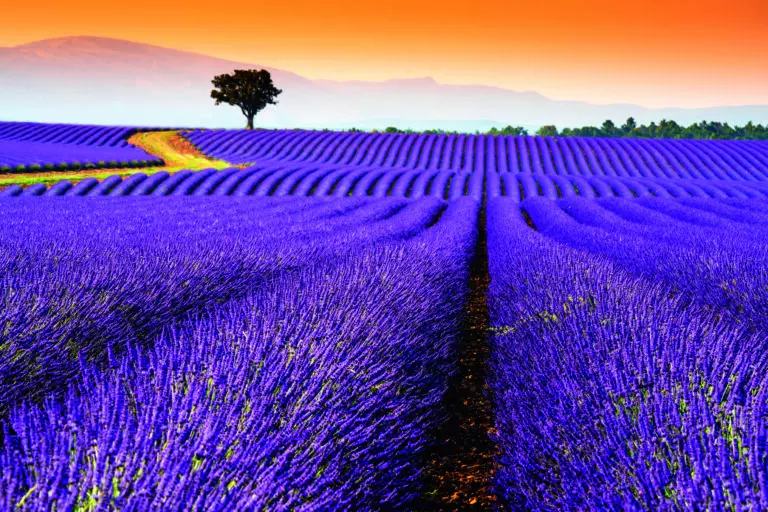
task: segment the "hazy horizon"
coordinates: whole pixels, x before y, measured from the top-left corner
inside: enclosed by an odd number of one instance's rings
[[[209,96],[212,76],[241,67],[269,67],[278,86],[285,90],[278,103],[257,116],[257,125],[269,128],[345,129],[353,127],[369,129],[391,126],[421,130],[431,128],[462,131],[485,131],[495,126],[518,125],[532,130],[547,124],[568,127],[599,125],[606,119],[622,122],[631,116],[641,123],[670,119],[685,125],[704,120],[743,124],[747,122],[768,123],[768,106],[754,105],[717,107],[705,109],[650,109],[631,104],[600,104],[552,99],[535,91],[516,91],[481,84],[463,85],[443,84],[432,77],[394,78],[380,82],[313,80],[291,70],[271,67],[261,62],[236,62],[176,49],[113,38],[77,37],[51,38],[19,46],[0,48],[0,117],[9,120],[179,127],[237,128],[244,126],[239,110],[224,106],[215,106]]]
[[[583,102],[600,106],[629,105],[652,109],[678,108],[686,110],[695,110],[703,108],[734,107],[768,106],[768,97],[765,103],[721,103],[697,107],[673,105],[661,106],[651,106],[638,102],[600,101],[599,99],[592,101],[574,97],[556,97],[544,94],[536,90],[520,90],[498,85],[475,82],[444,82],[430,75],[408,76],[392,76],[388,78],[364,79],[343,79],[305,75],[290,69],[281,69],[281,71],[292,73],[319,83],[370,84],[383,84],[395,82],[412,83],[420,81],[431,81],[439,85],[450,85],[474,87],[484,87],[525,94],[536,94],[551,100]],[[84,34],[74,34],[66,36],[52,37],[27,41],[11,46],[0,46],[0,49],[14,49],[28,47],[50,42],[83,39],[96,39],[135,43],[144,46],[149,46],[225,60],[233,60],[226,57],[142,41],[112,37]],[[267,68],[279,68],[268,63],[242,61],[243,64],[256,65],[262,65]]]
[[[598,0],[576,3],[565,0],[512,6],[496,0],[477,5],[452,0],[413,2],[394,0],[385,6],[346,1],[300,2],[254,6],[236,1],[224,10],[210,9],[197,2],[166,2],[160,6],[143,0],[120,6],[119,16],[109,5],[91,0],[77,0],[63,5],[49,0],[37,3],[42,9],[17,9],[7,13],[0,45],[8,47],[48,38],[76,35],[113,37],[288,70],[314,80],[369,81],[430,76],[442,84],[481,84],[519,91],[534,91],[556,100],[583,101],[602,105],[619,103],[650,107],[706,108],[720,105],[768,105],[768,38],[763,36],[768,18],[768,3],[751,0],[732,2],[726,8],[716,0],[670,3],[657,1],[627,5]]]

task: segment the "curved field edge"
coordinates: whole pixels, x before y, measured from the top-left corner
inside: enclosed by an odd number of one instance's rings
[[[61,181],[68,180],[75,183],[91,177],[101,180],[114,175],[118,175],[124,177],[140,173],[152,173],[164,171],[172,174],[181,170],[222,169],[234,167],[226,161],[207,157],[184,138],[179,130],[137,132],[128,139],[128,143],[143,150],[148,153],[163,160],[164,165],[156,165],[140,167],[101,168],[76,171],[31,172],[7,174],[0,174],[0,189],[13,185],[29,186],[38,183],[52,185]]]

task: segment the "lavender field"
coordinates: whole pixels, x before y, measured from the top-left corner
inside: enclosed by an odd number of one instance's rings
[[[34,172],[91,168],[104,168],[133,167],[155,165],[162,162],[142,150],[127,143],[128,137],[141,129],[134,128],[60,124],[50,125],[35,123],[11,122],[0,122],[0,173],[17,172]]]
[[[759,510],[768,509],[768,142],[751,142],[318,132],[295,130],[195,130],[179,132],[204,155],[231,163],[230,169],[172,170],[5,187],[0,198],[0,509],[15,510]],[[55,146],[62,162],[79,160],[81,150],[134,153],[128,129],[36,125],[25,130],[0,123],[0,164],[35,165],[38,145]]]

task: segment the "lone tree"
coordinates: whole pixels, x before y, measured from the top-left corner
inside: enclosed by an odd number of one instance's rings
[[[247,119],[247,129],[253,129],[253,120],[256,114],[268,105],[278,103],[274,100],[283,91],[274,86],[270,73],[266,70],[235,70],[233,74],[224,74],[215,76],[212,82],[215,88],[210,94],[212,98],[216,100],[215,105],[226,103],[240,108],[242,113]]]

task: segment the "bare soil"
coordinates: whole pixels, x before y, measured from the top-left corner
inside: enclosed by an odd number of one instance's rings
[[[486,380],[486,368],[489,352],[487,337],[489,322],[487,295],[489,282],[484,208],[481,216],[477,251],[471,268],[470,295],[466,310],[463,338],[459,354],[459,372],[445,400],[450,417],[436,434],[437,444],[429,455],[425,483],[426,492],[418,508],[424,510],[493,510],[495,497],[490,490],[490,481],[494,472],[495,446],[490,437],[494,427]]]

